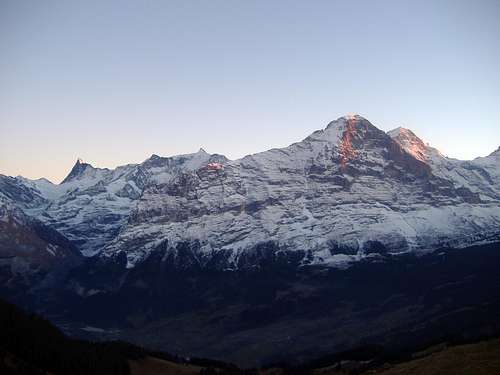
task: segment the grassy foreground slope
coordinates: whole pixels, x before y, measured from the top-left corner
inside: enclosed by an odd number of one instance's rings
[[[495,339],[471,344],[461,345],[448,348],[438,352],[433,353],[427,356],[392,366],[391,368],[368,372],[372,374],[387,375],[419,375],[423,374],[430,375],[492,375],[500,374],[500,339]]]
[[[202,369],[202,367],[171,362],[158,358],[148,356],[144,358],[129,361],[130,371],[130,375],[176,375],[174,374],[183,375],[190,375],[199,374]]]
[[[443,344],[433,346],[422,351],[413,353],[410,359],[397,361],[376,366],[371,366],[365,362],[349,361],[340,361],[328,367],[292,372],[298,374],[303,373],[319,375],[430,375],[500,375],[500,339],[496,338],[479,342],[448,347]],[[361,370],[364,366],[365,370]]]

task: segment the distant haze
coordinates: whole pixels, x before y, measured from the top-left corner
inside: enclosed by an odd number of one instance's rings
[[[450,157],[465,159],[488,155],[500,145],[500,1],[184,1],[42,1],[4,0],[0,3],[0,173],[61,181],[79,157],[99,168],[144,161],[153,153],[164,156],[195,152],[202,146],[208,153],[220,153],[233,158],[299,141],[328,122],[348,113],[359,113],[385,131],[403,125]]]

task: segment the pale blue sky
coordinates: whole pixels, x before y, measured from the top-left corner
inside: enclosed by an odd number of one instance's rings
[[[500,1],[269,1],[46,1],[0,0],[0,173],[38,178],[44,176],[59,182],[79,156],[96,166],[110,167],[131,162],[140,162],[154,153],[163,155],[194,152],[201,148],[233,158],[298,141],[335,118],[348,113],[359,113],[384,130],[404,125],[449,156],[465,159],[487,155],[500,145]]]

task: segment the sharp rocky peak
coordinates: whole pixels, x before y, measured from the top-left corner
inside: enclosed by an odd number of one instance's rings
[[[67,176],[61,183],[62,184],[72,181],[79,178],[86,171],[90,169],[94,169],[91,164],[84,162],[83,159],[79,158],[76,161],[76,162],[70,172]]]

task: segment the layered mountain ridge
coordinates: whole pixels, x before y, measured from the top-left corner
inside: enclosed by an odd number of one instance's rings
[[[360,116],[346,116],[330,123],[325,129],[316,131],[302,141],[280,149],[274,149],[232,160],[217,154],[208,154],[202,149],[195,153],[170,157],[152,156],[142,163],[125,165],[112,170],[96,168],[79,160],[61,184],[55,185],[44,179],[38,180],[0,176],[0,204],[12,206],[61,234],[84,255],[110,258],[126,256],[128,269],[145,261],[153,251],[160,250],[173,255],[188,251],[190,260],[205,268],[236,269],[252,261],[252,254],[264,247],[277,254],[293,254],[300,259],[299,264],[322,264],[344,267],[357,260],[387,253],[420,252],[445,247],[462,247],[500,240],[500,160],[498,150],[487,157],[464,161],[446,158],[407,129],[401,128],[385,133]]]

